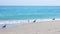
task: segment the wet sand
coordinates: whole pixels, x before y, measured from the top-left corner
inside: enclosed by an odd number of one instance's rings
[[[30,23],[23,25],[18,25],[14,27],[1,29],[0,27],[0,34],[60,34],[60,20],[53,20],[51,21],[43,21],[34,23]]]

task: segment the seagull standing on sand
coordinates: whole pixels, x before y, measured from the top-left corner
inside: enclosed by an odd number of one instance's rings
[[[3,27],[2,25],[2,28],[6,28],[6,23]]]

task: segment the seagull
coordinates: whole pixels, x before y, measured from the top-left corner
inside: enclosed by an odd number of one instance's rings
[[[2,25],[2,28],[6,28],[6,23],[3,27]]]

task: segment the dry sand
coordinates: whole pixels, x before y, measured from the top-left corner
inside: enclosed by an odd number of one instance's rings
[[[18,25],[14,27],[2,29],[0,29],[0,34],[60,34],[60,20],[55,20],[51,21],[43,21],[36,23],[38,22],[34,23],[31,23],[23,25]]]

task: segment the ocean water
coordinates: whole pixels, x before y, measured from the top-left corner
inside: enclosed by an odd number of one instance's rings
[[[0,6],[0,20],[9,20],[22,19],[42,19],[55,18],[60,18],[60,6]],[[7,24],[7,28],[8,27],[16,26],[18,24]],[[3,25],[5,24],[0,24],[0,29]]]
[[[60,18],[60,6],[0,6],[0,20],[7,20],[7,19],[9,20],[12,19],[10,20],[15,19],[39,19],[52,18]]]

